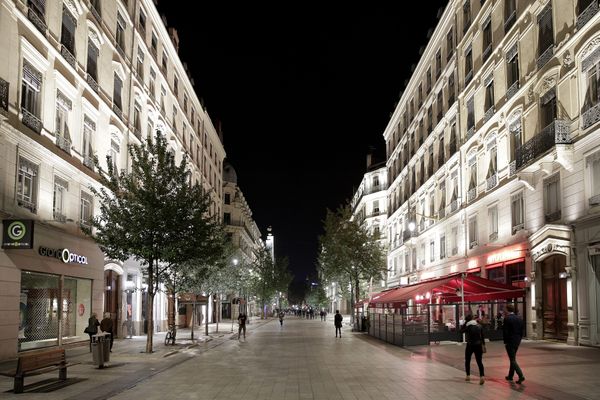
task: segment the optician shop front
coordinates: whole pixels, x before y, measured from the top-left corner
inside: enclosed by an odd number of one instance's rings
[[[2,220],[2,249],[0,253],[0,309],[5,316],[0,322],[0,360],[16,357],[18,352],[47,347],[60,346],[89,339],[84,330],[93,311],[101,318],[103,302],[104,255],[95,243],[78,232],[69,233],[57,227],[28,220]]]

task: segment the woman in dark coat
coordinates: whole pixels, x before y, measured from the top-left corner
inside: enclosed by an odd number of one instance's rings
[[[97,334],[98,328],[100,324],[97,318],[97,314],[93,312],[88,320],[88,325],[85,330],[85,331],[89,336],[89,344],[90,352],[92,351],[91,347],[92,341],[92,336],[96,334]]]
[[[482,326],[477,321],[473,319],[473,315],[468,314],[465,319],[465,323],[461,328],[461,332],[465,334],[466,338],[465,361],[466,381],[470,381],[470,367],[471,357],[474,352],[479,371],[480,378],[479,382],[481,386],[485,383],[484,368],[482,360],[483,349],[485,344]]]

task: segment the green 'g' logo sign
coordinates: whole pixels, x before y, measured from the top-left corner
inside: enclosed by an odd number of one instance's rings
[[[34,228],[34,224],[32,220],[2,220],[2,243],[1,247],[4,249],[31,249],[33,246]]]
[[[26,234],[27,233],[25,225],[20,221],[13,221],[8,227],[8,234],[9,238],[15,241],[18,241],[22,239]]]

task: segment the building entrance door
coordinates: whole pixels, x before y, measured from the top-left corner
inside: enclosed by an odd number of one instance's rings
[[[542,262],[543,306],[543,331],[544,338],[550,339],[567,340],[568,334],[568,329],[567,324],[568,320],[567,307],[567,297],[566,278],[560,278],[560,273],[565,271],[566,257],[561,255],[554,255],[549,257]]]
[[[121,282],[119,274],[112,270],[105,270],[105,285],[104,308],[104,312],[109,312],[112,320],[113,320],[113,334],[117,335],[117,327],[121,325],[119,309],[120,311],[121,295]]]

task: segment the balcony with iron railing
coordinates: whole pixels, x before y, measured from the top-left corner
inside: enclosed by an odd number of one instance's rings
[[[469,140],[474,134],[475,133],[474,126],[472,126],[468,128],[467,131],[465,138],[465,142]]]
[[[22,122],[23,124],[37,133],[41,133],[42,127],[42,121],[36,116],[25,108],[21,108],[22,116]]]
[[[494,115],[495,111],[495,107],[492,105],[485,111],[483,121],[486,122]]]
[[[472,69],[466,73],[465,78],[465,85],[466,85],[470,82],[473,77],[473,71]]]
[[[554,45],[552,44],[539,55],[536,62],[538,70],[539,69],[543,68],[550,60],[553,57],[554,53]]]
[[[506,99],[507,101],[515,95],[518,91],[520,87],[519,81],[517,79],[515,82],[511,84],[511,86],[507,89],[506,94]]]
[[[442,204],[438,212],[438,219],[440,220],[444,218],[445,218],[446,214],[446,209],[445,205]]]
[[[504,30],[506,34],[515,23],[517,14],[515,9],[506,19],[504,23]]]
[[[487,61],[492,51],[492,43],[488,44],[484,50],[483,49],[482,58],[483,62]]]
[[[456,212],[458,208],[458,201],[456,200],[454,200],[450,202],[450,203],[447,207],[447,214],[450,214]]]
[[[519,231],[523,229],[524,229],[524,223],[520,222],[522,223],[515,224],[512,228],[512,234],[514,234]]]
[[[509,177],[511,177],[515,175],[516,173],[516,161],[514,160],[509,163]]]
[[[56,133],[56,144],[60,149],[64,151],[70,155],[71,153],[71,141],[63,136],[62,134],[58,133]]]
[[[492,189],[496,186],[498,182],[496,173],[494,173],[486,179],[486,190],[488,190],[488,191]]]
[[[61,210],[53,210],[53,217],[54,221],[64,223],[67,221],[66,215],[63,214],[59,211]]]
[[[474,188],[469,189],[467,193],[467,202],[470,202],[474,200],[477,196],[477,187],[472,187]]]
[[[8,112],[9,94],[9,82],[5,81],[4,79],[0,78],[0,109]]]
[[[593,0],[577,17],[576,25],[578,30],[582,28],[594,15],[598,13],[599,9],[598,0]]]
[[[418,234],[416,230],[410,231],[409,229],[405,229],[402,234],[403,243],[410,239],[418,236]]]
[[[92,89],[93,90],[97,93],[99,93],[99,86],[96,80],[88,72],[86,75],[86,81]]]
[[[498,232],[493,232],[489,234],[489,241],[492,242],[498,239]]]
[[[473,249],[473,248],[478,246],[478,240],[476,239],[469,241],[469,249]]]
[[[61,44],[61,51],[60,49],[61,54],[66,61],[74,68],[75,68],[76,64],[76,59],[72,52],[63,44]]]
[[[94,169],[94,157],[86,154],[86,155],[83,156],[83,164],[88,168],[93,171]]]
[[[37,30],[43,34],[45,37],[47,30],[47,26],[42,15],[41,17],[36,10],[29,6],[27,16],[31,23],[35,26]]]
[[[515,152],[516,172],[558,144],[570,144],[571,142],[569,127],[569,123],[566,121],[557,119],[544,128],[541,132],[522,145],[516,148]]]
[[[112,109],[115,114],[121,119],[123,119],[123,113],[121,109],[118,105],[113,102],[113,104]]]
[[[18,206],[22,207],[26,209],[27,209],[33,213],[36,213],[37,209],[36,203],[33,201],[18,196],[17,198],[17,202]]]
[[[553,212],[547,213],[545,215],[545,221],[546,223],[550,223],[555,222],[561,219],[561,211],[560,209]]]
[[[591,196],[588,200],[590,206],[595,206],[600,205],[600,194],[599,194]]]
[[[599,121],[600,121],[600,101],[599,103],[589,108],[581,113],[582,117],[582,129],[586,129],[593,125]]]

